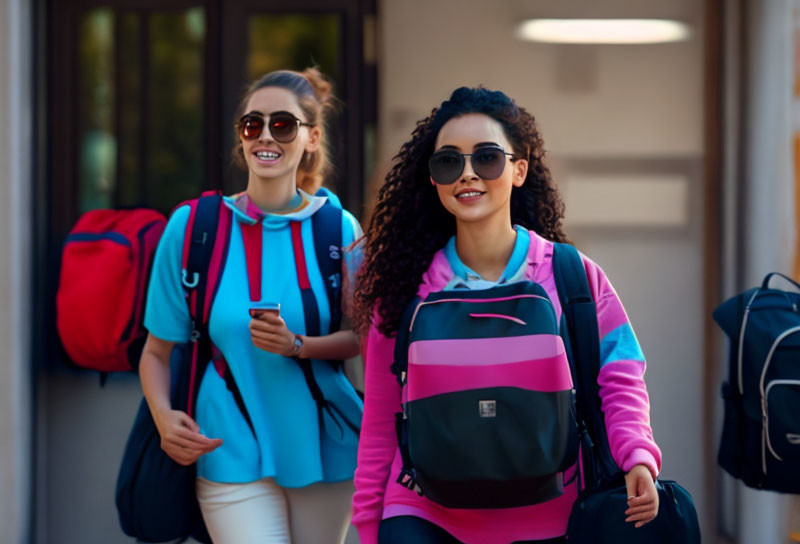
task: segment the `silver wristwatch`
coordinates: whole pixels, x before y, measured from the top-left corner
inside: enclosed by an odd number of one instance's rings
[[[302,350],[303,342],[302,338],[296,334],[294,336],[292,357],[299,357]]]

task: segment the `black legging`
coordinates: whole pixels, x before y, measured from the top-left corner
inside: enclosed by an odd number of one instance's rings
[[[382,520],[379,525],[378,544],[462,544],[461,542],[440,527],[426,520],[413,516],[398,516]],[[511,544],[565,544],[566,540],[562,537],[553,539],[530,541],[519,541]]]

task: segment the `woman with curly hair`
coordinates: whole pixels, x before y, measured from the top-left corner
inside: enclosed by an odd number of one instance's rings
[[[396,415],[408,399],[392,371],[395,342],[406,308],[415,299],[445,291],[487,289],[527,280],[541,285],[559,316],[561,309],[553,275],[553,242],[567,242],[561,223],[565,210],[544,159],[543,143],[532,115],[500,91],[462,87],[416,126],[410,141],[404,144],[381,190],[364,243],[364,257],[356,299],[356,324],[365,336],[366,397],[355,479],[354,519],[363,544],[439,543],[506,544],[513,542],[563,542],[571,507],[578,493],[575,458],[563,472],[563,489],[539,503],[507,508],[449,508],[415,491],[403,475],[404,464],[395,431]],[[662,459],[650,429],[648,396],[643,379],[645,361],[620,300],[599,266],[581,254],[596,306],[601,339],[602,368],[598,381],[612,456],[626,476],[630,507],[619,515],[639,527],[656,517],[659,502],[654,483]]]

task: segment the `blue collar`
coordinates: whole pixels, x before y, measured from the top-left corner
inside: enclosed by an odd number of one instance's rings
[[[521,268],[527,266],[527,258],[530,242],[530,235],[526,228],[516,225],[513,226],[517,234],[513,250],[505,269],[501,275],[497,282],[489,282],[483,279],[479,274],[468,267],[463,263],[457,253],[455,245],[455,236],[451,237],[444,249],[445,255],[457,279],[462,280],[457,283],[480,282],[501,284],[514,279],[518,274]]]

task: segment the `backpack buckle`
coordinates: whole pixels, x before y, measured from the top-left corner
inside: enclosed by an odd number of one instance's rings
[[[419,496],[423,496],[423,492],[417,482],[415,473],[414,469],[403,469],[400,473],[398,477],[397,482],[408,489],[416,492]]]
[[[406,375],[407,375],[406,371],[401,370],[401,365],[395,360],[390,367],[391,372],[395,375],[397,381],[401,388],[406,385]]]
[[[199,283],[199,275],[196,271],[192,273],[192,280],[190,281],[187,280],[187,276],[188,274],[186,269],[181,270],[181,281],[184,287],[188,289],[192,289],[196,288]]]

